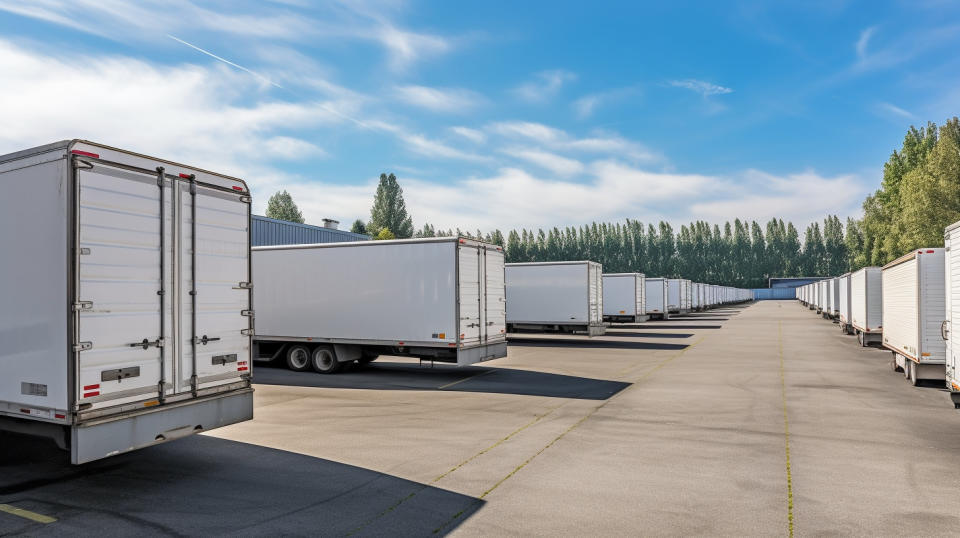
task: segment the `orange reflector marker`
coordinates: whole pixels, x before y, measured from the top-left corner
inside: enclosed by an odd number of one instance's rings
[[[153,400],[145,402],[143,404],[144,407],[151,407],[159,405],[159,401],[157,400]]]
[[[439,339],[445,339],[446,337],[445,333],[439,333],[438,336]]]
[[[923,353],[920,355],[926,357],[932,355],[928,352],[924,352],[926,353]]]

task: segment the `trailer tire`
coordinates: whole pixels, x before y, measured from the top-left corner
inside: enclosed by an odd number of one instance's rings
[[[318,346],[312,351],[310,363],[314,371],[320,374],[333,374],[340,370],[341,364],[337,358],[336,354],[333,348],[328,346]]]
[[[305,345],[292,345],[286,350],[285,359],[287,367],[291,370],[299,372],[310,370],[310,358],[311,356],[310,351]]]

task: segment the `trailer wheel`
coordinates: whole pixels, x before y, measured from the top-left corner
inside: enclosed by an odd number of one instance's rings
[[[321,374],[332,374],[340,370],[341,364],[338,360],[334,351],[331,347],[325,346],[318,346],[313,351],[310,362],[314,371]]]
[[[310,367],[310,351],[305,345],[293,345],[288,348],[286,354],[286,363],[289,369],[298,372],[307,371]]]

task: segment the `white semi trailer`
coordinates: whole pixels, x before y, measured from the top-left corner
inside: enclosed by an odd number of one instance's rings
[[[4,246],[0,269],[0,429],[50,437],[70,452],[72,463],[79,464],[252,419],[251,356],[250,200],[248,186],[240,179],[83,140],[67,140],[0,157],[0,244]]]
[[[851,272],[838,277],[838,291],[839,301],[837,318],[841,331],[845,334],[851,334],[851,281]]]
[[[945,378],[946,346],[941,334],[946,310],[945,285],[945,253],[943,248],[926,248],[913,251],[884,266],[882,273],[882,293],[883,345],[892,351],[894,369],[903,371],[906,378],[915,386],[919,380],[934,380],[943,382]]]
[[[256,355],[257,359],[283,359],[289,368],[296,371],[312,370],[326,374],[338,372],[345,362],[367,363],[382,355],[410,356],[425,360],[466,365],[506,356],[504,257],[501,247],[468,239],[449,237],[443,238],[373,241],[261,247],[253,247],[254,300],[257,308]]]
[[[645,278],[645,289],[646,313],[652,319],[656,319],[665,320],[669,318],[669,313],[667,309],[668,299],[668,288],[666,279],[662,278]]]
[[[603,321],[603,285],[601,264],[590,261],[512,263],[506,265],[507,323],[509,331],[521,330],[574,332],[595,336],[605,334],[606,326]]]
[[[946,350],[945,363],[945,381],[955,407],[960,409],[960,361],[960,333],[954,330],[951,322],[955,319],[960,320],[960,221],[945,228],[945,319],[942,324],[941,331],[941,337],[945,342]]]
[[[626,322],[637,323],[647,321],[645,298],[645,275],[641,273],[612,273],[603,275],[603,321]]]
[[[872,343],[882,343],[883,322],[882,299],[883,294],[882,273],[882,267],[866,267],[850,274],[850,296],[851,328],[862,346],[867,346]]]

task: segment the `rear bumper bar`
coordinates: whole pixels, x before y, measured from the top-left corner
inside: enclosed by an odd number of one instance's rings
[[[253,388],[247,388],[198,400],[191,400],[152,409],[132,415],[116,416],[71,427],[71,460],[73,464],[81,464],[162,443],[228,425],[252,419],[253,415]]]

